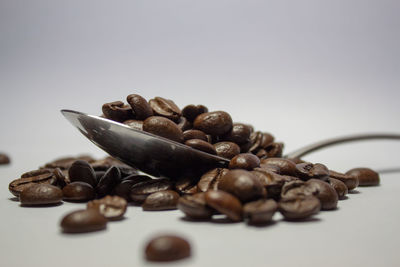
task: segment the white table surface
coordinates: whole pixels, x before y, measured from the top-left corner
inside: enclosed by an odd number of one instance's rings
[[[382,174],[380,187],[360,188],[338,204],[338,210],[319,213],[312,221],[296,223],[283,221],[279,213],[274,216],[275,223],[266,227],[254,227],[241,223],[187,222],[179,211],[143,212],[140,207],[129,206],[125,220],[109,223],[107,231],[78,235],[65,235],[60,232],[59,223],[63,215],[75,209],[83,208],[85,204],[65,203],[57,207],[37,208],[20,207],[8,191],[8,183],[20,175],[58,157],[86,153],[99,158],[106,155],[87,140],[63,118],[59,111],[62,107],[100,115],[102,103],[123,99],[130,93],[137,93],[149,99],[157,95],[173,99],[181,108],[188,104],[205,104],[211,110],[224,110],[230,113],[235,121],[250,122],[257,129],[271,132],[280,141],[284,142],[286,152],[325,138],[363,132],[400,132],[400,89],[400,39],[398,1],[334,1],[226,1],[203,1],[196,3],[184,1],[86,1],[20,1],[8,0],[0,2],[0,151],[9,153],[13,164],[0,167],[0,266],[147,266],[143,253],[145,242],[157,233],[175,233],[186,237],[192,243],[193,257],[169,266],[400,266],[398,223],[400,219],[400,173]],[[334,170],[345,171],[353,167],[366,166],[376,169],[399,168],[400,141],[372,141],[338,146],[307,156],[307,160],[323,163]]]

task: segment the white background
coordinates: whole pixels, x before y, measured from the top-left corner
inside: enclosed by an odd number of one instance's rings
[[[192,242],[193,258],[178,263],[184,266],[339,266],[400,266],[398,223],[400,216],[398,196],[400,192],[399,173],[381,174],[382,186],[372,188],[361,188],[339,204],[339,210],[317,214],[315,221],[300,223],[283,222],[279,214],[275,215],[276,224],[261,228],[248,226],[243,223],[234,224],[184,221],[180,212],[142,212],[139,207],[129,207],[125,221],[110,223],[106,231],[74,236],[62,235],[58,226],[62,215],[85,205],[67,203],[53,208],[23,208],[9,198],[8,183],[20,175],[58,157],[86,153],[100,158],[105,154],[88,141],[62,117],[59,110],[63,108],[73,109],[92,114],[100,114],[102,103],[124,99],[129,93],[137,93],[148,99],[158,95],[172,99],[181,107],[190,104],[205,104],[211,110],[224,110],[230,113],[234,120],[253,124],[256,129],[270,132],[280,141],[284,141],[286,152],[325,138],[363,132],[400,132],[399,116],[400,112],[400,22],[398,1],[185,1],[34,1],[0,0],[0,88],[1,92],[0,119],[0,150],[12,156],[12,165],[0,167],[0,266],[137,266],[150,265],[143,260],[143,249],[147,240],[156,233],[173,232],[187,237]],[[376,169],[399,168],[398,152],[400,147],[399,141],[374,141],[339,146],[305,157],[310,161],[326,163],[332,169],[343,171],[359,166],[368,166]]]

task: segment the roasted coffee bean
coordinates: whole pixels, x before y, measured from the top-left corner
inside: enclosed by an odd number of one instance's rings
[[[163,262],[174,261],[183,259],[189,257],[191,254],[191,249],[190,244],[186,240],[182,238],[177,236],[167,235],[162,235],[164,236],[159,236],[150,240],[146,246],[145,251],[145,256],[148,261]]]
[[[354,176],[352,176],[334,171],[330,169],[329,174],[330,178],[334,178],[339,180],[343,182],[347,187],[349,191],[355,189],[359,184],[358,178]]]
[[[10,163],[10,159],[9,156],[3,153],[0,153],[0,165],[5,165]]]
[[[129,105],[125,105],[122,101],[113,101],[115,102],[106,103],[102,106],[102,110],[104,115],[107,119],[113,120],[118,122],[122,122],[134,118],[134,114],[131,107]]]
[[[263,224],[267,223],[271,221],[273,216],[276,211],[278,206],[276,202],[274,200],[270,199],[262,199],[255,201],[247,203],[243,206],[243,208],[244,217],[248,219],[250,224]]]
[[[210,190],[205,192],[205,196],[206,204],[225,215],[231,220],[236,222],[242,220],[242,205],[238,198],[231,194],[227,192],[220,190]]]
[[[263,169],[259,168],[255,168],[252,172],[257,178],[263,186],[266,189],[268,198],[279,199],[280,197],[282,188],[285,183],[298,178],[294,178],[289,176],[282,176],[268,170]]]
[[[145,175],[139,175],[135,174],[126,177],[118,184],[114,187],[113,194],[121,197],[128,201],[128,202],[131,201],[130,195],[131,187],[136,184],[143,182],[152,180],[151,178]]]
[[[243,153],[251,152],[250,149],[252,145],[252,142],[250,141],[248,142],[247,142],[243,144],[239,145],[240,149],[240,152]]]
[[[153,115],[153,111],[146,99],[145,100],[142,96],[135,94],[131,94],[127,96],[127,101],[131,107],[134,113],[137,120],[143,120]]]
[[[188,176],[184,176],[179,178],[178,179],[175,183],[175,189],[178,193],[183,194],[194,194],[198,192],[197,184],[198,178],[194,178],[189,174]]]
[[[183,132],[183,137],[185,142],[186,141],[192,139],[200,139],[204,141],[208,142],[208,141],[207,137],[205,133],[199,130],[194,129],[190,129]]]
[[[90,184],[83,182],[72,182],[64,187],[62,190],[63,196],[63,200],[67,201],[78,202],[83,202],[88,201],[94,199],[95,195],[95,192],[93,188]]]
[[[114,166],[114,167],[109,168],[101,178],[98,183],[95,189],[96,193],[97,193],[98,197],[102,197],[106,195],[111,193],[114,188],[121,180],[121,174],[119,168],[118,168]]]
[[[97,211],[103,215],[106,219],[111,220],[118,220],[122,218],[126,211],[127,207],[127,202],[124,198],[117,196],[109,196],[109,195],[99,199],[90,201],[87,205],[87,209],[93,209]]]
[[[264,159],[268,157],[268,152],[264,149],[258,149],[252,152],[255,153],[256,156],[261,159]]]
[[[95,171],[96,183],[98,183],[102,177],[103,177],[106,172],[107,171]]]
[[[262,164],[266,164],[278,166],[279,168],[279,173],[283,175],[287,175],[294,176],[296,175],[296,164],[286,159],[282,158],[265,158],[267,159],[262,159],[260,165]]]
[[[314,195],[318,195],[319,191],[317,186],[310,186],[305,182],[301,180],[293,180],[295,181],[286,182],[283,186],[281,192],[281,197],[282,199],[289,198],[294,198],[304,196]]]
[[[306,181],[313,178],[315,179],[319,179],[324,181],[328,181],[329,179],[329,172],[328,168],[324,165],[319,163],[314,164],[310,163],[299,163],[301,164],[296,164],[296,176],[305,181]]]
[[[306,182],[307,186],[307,187],[312,188],[318,192],[318,193],[314,195],[320,200],[321,204],[321,210],[327,210],[336,209],[338,201],[338,195],[333,187],[327,182],[322,181],[318,179],[311,179]]]
[[[131,167],[124,163],[110,156],[109,156],[102,159],[96,160],[92,162],[90,162],[90,164],[95,171],[105,171],[109,169],[110,167],[114,166],[118,167],[121,171],[121,172],[126,169],[130,176],[130,174],[137,173],[137,171]]]
[[[190,147],[210,154],[216,155],[216,151],[213,145],[203,140],[199,139],[190,139],[185,142],[185,145],[190,146]]]
[[[81,155],[83,156],[73,157],[65,157],[57,159],[51,162],[45,164],[44,168],[59,168],[62,170],[68,170],[71,166],[76,160],[83,160],[89,162],[87,163],[91,163],[95,161],[92,157],[85,155]]]
[[[212,209],[206,205],[205,197],[205,193],[201,192],[193,195],[187,195],[183,196],[178,200],[177,207],[180,210],[189,218],[197,220],[206,220],[211,218],[213,214],[213,209]]]
[[[142,131],[143,129],[143,122],[142,120],[138,120],[130,119],[132,120],[127,120],[122,123],[136,130]]]
[[[280,200],[278,204],[278,209],[286,220],[302,220],[306,219],[315,214],[319,212],[321,207],[320,201],[314,196],[310,195],[308,196],[300,196],[293,198],[285,198]]]
[[[20,193],[19,198],[22,205],[44,205],[57,204],[61,202],[63,196],[61,189],[55,186],[48,184],[40,183],[42,184],[35,184],[30,186],[26,188]]]
[[[172,121],[166,118],[158,116],[151,116],[145,120],[143,126],[143,130],[150,133],[181,143],[183,142],[183,134],[180,128]]]
[[[193,122],[196,118],[198,115],[209,112],[208,111],[208,108],[202,105],[188,105],[184,107],[182,111],[182,115],[187,118],[190,122]]]
[[[220,142],[216,143],[213,145],[215,149],[218,156],[223,157],[228,159],[232,159],[232,158],[240,153],[240,147],[235,143],[226,141],[224,142]]]
[[[266,196],[266,191],[261,183],[254,174],[249,171],[243,170],[230,170],[221,178],[218,185],[218,189],[228,192],[234,195],[239,198],[242,202],[246,202],[259,199]]]
[[[280,174],[280,167],[277,165],[270,165],[272,164],[265,163],[261,161],[260,163],[260,167],[259,168],[272,172],[277,173],[275,174]]]
[[[216,168],[209,171],[202,175],[197,185],[199,191],[204,192],[210,190],[217,190],[218,188],[218,184],[222,176],[223,177],[228,171],[228,169],[224,168]]]
[[[280,142],[275,142],[266,148],[265,149],[267,152],[267,157],[278,157],[278,158],[282,157],[283,150],[284,146],[284,144]]]
[[[358,185],[361,186],[376,186],[380,184],[380,179],[379,174],[371,169],[367,168],[355,168],[346,172],[346,175],[348,175],[357,179],[359,183]]]
[[[178,121],[177,125],[182,131],[183,132],[192,128],[192,126],[191,122],[190,122],[184,117],[180,117],[179,121]]]
[[[164,190],[169,190],[173,188],[172,183],[170,180],[164,179],[152,179],[152,180],[144,182],[142,182],[132,186],[130,196],[133,201],[141,203],[142,202],[147,198],[147,196],[153,193]]]
[[[226,134],[223,138],[224,140],[233,142],[240,145],[246,143],[250,141],[251,129],[248,125],[240,123],[233,123],[231,131]]]
[[[76,160],[71,166],[68,171],[70,181],[73,182],[78,181],[85,182],[93,186],[94,188],[96,185],[96,176],[94,170],[91,165],[87,162],[82,160]]]
[[[47,169],[41,169],[33,171],[27,172],[21,175],[21,178],[13,180],[9,185],[9,190],[13,195],[18,197],[22,191],[31,186],[37,184],[44,184],[57,185],[57,179],[54,175],[51,170]]]
[[[251,144],[249,149],[247,150],[250,152],[256,151],[256,150],[261,148],[264,149],[268,147],[269,146],[271,146],[274,140],[274,137],[269,133],[257,131],[256,132],[252,132],[250,136],[250,142]]]
[[[213,136],[219,136],[223,135],[227,133],[231,130],[232,126],[232,120],[231,116],[227,113],[223,111],[215,111],[211,112],[203,113],[196,117],[194,121],[193,127]]]
[[[68,177],[67,176],[68,173],[65,169],[64,171],[59,168],[55,168],[52,172],[56,180],[56,184],[55,185],[61,188],[62,188],[68,184],[70,182]]]
[[[151,194],[146,198],[142,206],[143,210],[148,211],[170,210],[176,209],[177,207],[177,203],[179,198],[179,194],[176,192],[172,190],[162,190],[164,191],[159,191]]]
[[[344,199],[348,192],[348,189],[346,185],[341,181],[337,179],[330,177],[329,181],[331,186],[334,188],[337,194],[339,199]]]
[[[85,210],[78,210],[70,213],[66,215],[61,221],[60,225],[62,228],[64,233],[79,233],[96,231],[105,229],[107,225],[107,219],[95,209],[89,209]]]
[[[239,169],[252,170],[260,166],[260,159],[256,156],[254,154],[248,153],[242,153],[237,155],[231,159],[229,165],[229,169]]]
[[[161,97],[154,97],[156,98],[150,100],[149,103],[153,111],[154,115],[159,116],[165,117],[175,122],[179,122],[179,120],[182,114],[181,111],[177,105],[171,100],[165,99]]]

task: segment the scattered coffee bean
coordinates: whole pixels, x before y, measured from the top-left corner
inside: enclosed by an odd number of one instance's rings
[[[135,94],[131,94],[127,96],[127,101],[131,107],[134,113],[137,120],[143,120],[153,115],[153,111],[152,109],[146,100],[142,96]]]
[[[5,165],[10,163],[10,159],[9,156],[3,153],[0,153],[0,165]]]
[[[246,203],[243,207],[244,217],[248,219],[250,224],[263,224],[267,223],[271,221],[274,214],[277,209],[278,205],[277,204],[274,200],[270,199],[262,199],[255,201]]]
[[[107,219],[95,209],[89,209],[85,210],[78,210],[70,213],[66,215],[61,221],[60,225],[62,228],[64,233],[79,233],[96,231],[105,229],[107,225]]]
[[[188,105],[184,107],[182,111],[182,115],[187,118],[190,122],[193,122],[196,118],[199,115],[208,112],[208,108],[202,105]]]
[[[216,155],[216,151],[213,145],[203,140],[199,139],[190,139],[185,142],[185,145],[190,146],[190,147],[210,154]]]
[[[195,129],[199,129],[207,134],[218,136],[224,135],[231,130],[232,126],[232,120],[231,116],[227,113],[223,111],[215,111],[211,112],[203,113],[196,117],[193,125]]]
[[[150,133],[181,143],[183,142],[183,134],[181,129],[172,121],[166,118],[159,116],[151,116],[144,121],[143,126],[143,130]]]
[[[9,185],[9,190],[13,195],[18,197],[22,191],[31,186],[37,184],[44,184],[57,185],[57,179],[49,169],[41,169],[33,171],[27,172],[21,175],[21,178],[13,180]]]
[[[306,219],[315,214],[319,212],[321,207],[320,201],[314,196],[310,195],[308,196],[300,196],[293,198],[285,198],[280,200],[278,204],[278,209],[286,220],[302,220]]]
[[[229,159],[231,159],[240,153],[240,148],[237,144],[232,142],[225,141],[223,142],[219,142],[214,144],[214,147],[216,152],[218,156],[223,157]]]
[[[146,246],[145,251],[145,256],[148,261],[163,262],[180,260],[189,257],[191,254],[191,248],[189,243],[184,239],[180,237],[171,235],[162,235],[164,236],[159,236],[150,240]]]
[[[329,180],[330,184],[335,190],[337,194],[339,199],[344,199],[346,196],[348,192],[348,189],[346,185],[341,181],[337,179],[330,177]]]
[[[371,169],[367,168],[355,168],[346,172],[346,175],[348,175],[358,180],[359,184],[357,185],[362,186],[376,186],[380,184],[380,181],[379,174]]]
[[[122,218],[126,211],[127,207],[127,202],[124,198],[117,196],[106,196],[103,198],[99,199],[88,202],[87,207],[89,209],[94,209],[104,216],[106,219],[111,220],[118,220]]]
[[[94,199],[95,195],[95,192],[93,188],[90,184],[83,182],[72,182],[64,187],[62,190],[63,196],[63,200],[67,201],[78,202],[83,202],[88,201]]]
[[[40,205],[48,205],[57,204],[61,202],[63,196],[61,189],[55,186],[48,184],[40,183],[42,184],[35,184],[30,186],[26,188],[20,193],[19,198],[22,205],[27,205],[31,206]]]
[[[231,159],[229,165],[229,169],[241,169],[252,170],[260,166],[260,159],[256,156],[254,154],[248,153],[242,153],[237,155]]]
[[[235,222],[242,220],[242,205],[236,197],[231,194],[221,190],[210,190],[205,192],[205,196],[206,204],[225,215],[231,220]]]
[[[73,163],[69,169],[68,174],[69,172],[69,178],[71,182],[79,181],[88,183],[94,187],[96,186],[96,178],[94,170],[91,165],[87,162],[82,160],[78,160]]]
[[[180,109],[179,108],[173,101],[159,97],[154,97],[156,98],[149,100],[149,104],[153,110],[154,115],[159,116],[165,117],[175,122],[179,122],[179,120],[182,114]]]
[[[329,177],[337,179],[343,182],[347,187],[349,191],[355,189],[359,184],[358,178],[354,176],[352,176],[334,171],[330,170],[329,173]]]
[[[204,192],[203,192],[192,195],[187,195],[183,196],[178,200],[177,207],[180,210],[189,218],[196,220],[207,220],[211,218],[214,212],[213,211],[210,207],[206,205],[205,194]]]
[[[176,192],[172,190],[163,190],[165,191],[160,191],[150,194],[145,200],[142,206],[143,210],[149,211],[170,210],[176,209],[177,203],[179,198],[179,194]]]

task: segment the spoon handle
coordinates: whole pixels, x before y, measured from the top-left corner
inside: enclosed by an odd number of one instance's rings
[[[376,139],[385,139],[400,140],[400,134],[380,133],[369,133],[367,134],[358,134],[333,138],[317,142],[304,147],[294,151],[286,155],[285,154],[285,158],[299,158],[310,153],[321,149],[327,147],[332,146],[338,144],[351,142],[358,141]]]

